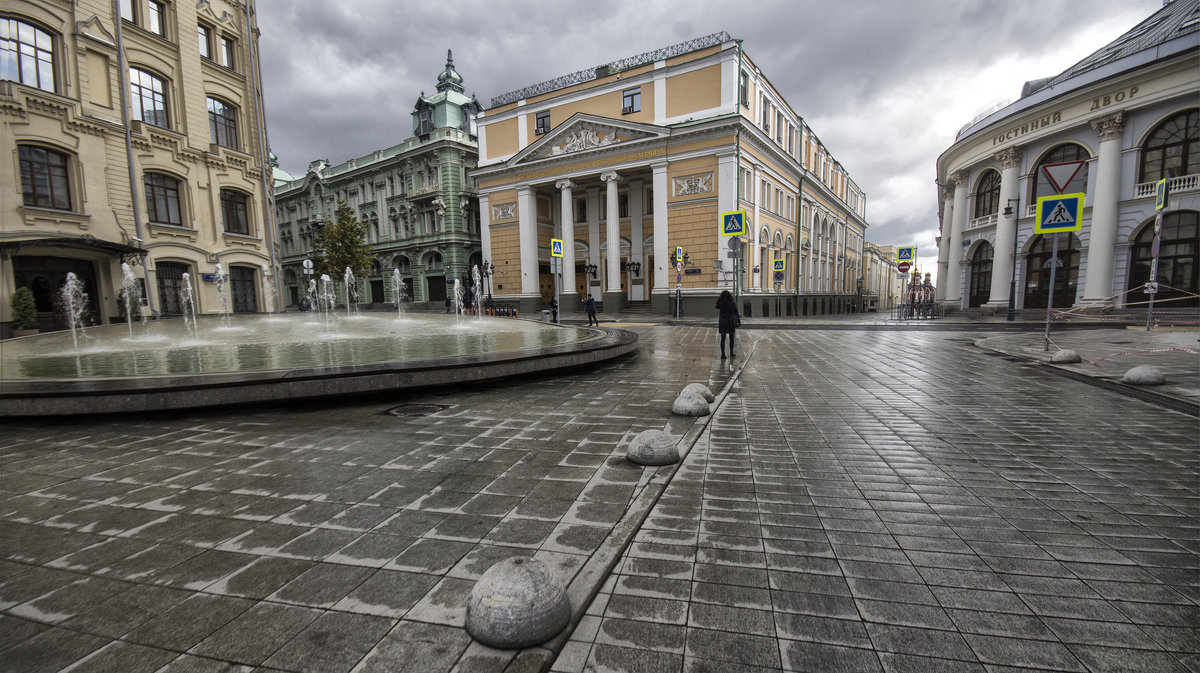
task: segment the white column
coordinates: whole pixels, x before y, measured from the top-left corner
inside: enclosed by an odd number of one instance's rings
[[[606,267],[606,292],[613,293],[621,292],[620,282],[621,278],[619,262],[620,256],[620,237],[618,183],[619,177],[616,172],[606,172],[601,175],[601,180],[606,183],[606,226],[605,237],[607,244]]]
[[[654,287],[661,289],[669,288],[668,277],[668,241],[667,192],[668,188],[667,179],[667,163],[663,162],[652,166],[653,176],[653,253],[655,258],[654,277]]]
[[[962,288],[963,284],[961,263],[963,234],[968,216],[967,202],[969,185],[969,174],[963,170],[950,176],[954,184],[953,199],[953,206],[949,208],[951,212],[950,221],[950,244],[942,243],[948,250],[946,276],[945,280],[939,279],[938,285],[940,289],[944,287],[943,293],[946,300],[962,307]]]
[[[947,183],[939,188],[939,192],[943,199],[942,216],[940,227],[941,238],[939,246],[939,252],[937,270],[938,281],[935,292],[935,301],[945,301],[946,295],[946,289],[949,284],[948,263],[951,247],[958,242],[952,239],[953,191],[953,179],[949,178]]]
[[[599,198],[599,187],[588,187],[586,194],[586,203],[588,234],[588,264],[594,265],[598,267],[602,266],[600,255]],[[599,275],[602,271],[598,268],[596,278],[592,278],[590,274],[586,274],[585,283],[587,288],[585,292],[595,295],[599,289]],[[601,297],[595,297],[599,302]]]
[[[752,174],[754,201],[753,213],[749,247],[750,257],[748,261],[748,272],[751,277],[747,287],[758,289],[761,282],[761,273],[759,284],[754,283],[753,270],[756,266],[760,268],[761,255],[759,249],[759,241],[761,229],[760,220],[761,201],[766,196],[762,192],[762,183],[759,165],[754,165]]]
[[[997,220],[990,298],[986,305],[993,307],[1007,306],[1013,278],[1013,252],[1014,244],[1017,239],[1017,226],[1023,204],[1014,202],[1014,212],[1012,217],[1005,217],[1002,212],[1011,199],[1017,199],[1019,194],[1019,179],[1022,150],[1010,148],[995,155],[1002,164],[1000,197],[998,206],[1002,210]],[[965,211],[961,219],[965,220]]]
[[[555,187],[561,190],[561,209],[560,217],[561,231],[560,236],[563,241],[563,256],[562,287],[560,291],[564,293],[576,293],[575,270],[575,239],[573,189],[575,185],[569,180],[558,180]]]
[[[1082,303],[1098,307],[1111,306],[1113,302],[1113,281],[1121,171],[1121,145],[1125,121],[1123,112],[1118,112],[1089,122],[1100,138],[1095,194],[1091,199],[1092,205],[1086,265],[1086,279]],[[1075,297],[1064,298],[1064,305],[1069,306],[1074,303]]]
[[[641,267],[637,277],[640,284],[635,285],[633,281],[635,275],[630,274],[631,279],[629,296],[631,300],[640,301],[647,299],[645,295],[645,279],[647,274],[646,261],[643,246],[644,233],[643,224],[643,180],[630,180],[629,185],[629,208],[631,228],[631,242],[630,261],[638,263]]]
[[[525,186],[518,188],[519,239],[521,279],[521,294],[525,296],[540,296],[538,270],[538,256],[536,194],[532,187]]]
[[[485,261],[494,261],[494,257],[491,253],[490,228],[490,219],[491,213],[489,205],[489,201],[490,195],[481,193],[478,197],[479,202],[480,216],[481,252]]]

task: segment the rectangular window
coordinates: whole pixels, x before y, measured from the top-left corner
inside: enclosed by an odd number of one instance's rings
[[[18,149],[23,192],[24,205],[30,206],[69,210],[71,206],[70,201],[68,173],[68,159],[66,155],[44,148],[21,145]]]
[[[198,28],[199,52],[202,57],[208,59],[212,60],[212,29],[200,24]]]
[[[220,65],[224,66],[230,69],[235,69],[235,43],[233,39],[221,35],[220,40]]]
[[[771,187],[770,182],[763,180],[761,183],[761,206],[763,209],[770,210],[771,204]]]
[[[147,208],[147,215],[150,222],[182,226],[178,186],[178,182],[170,177],[161,174],[147,173],[144,178],[144,185]]]
[[[575,222],[580,223],[587,222],[588,219],[587,214],[587,206],[586,199],[582,198],[576,200],[576,217]]]
[[[223,101],[209,97],[207,101],[210,125],[210,142],[231,149],[238,150],[237,121],[236,109]]]
[[[784,117],[782,113],[777,111],[775,117],[776,124],[775,128],[776,136],[776,141],[781,144],[783,143],[784,125]]]
[[[166,8],[164,4],[153,0],[149,0],[148,5],[147,23],[146,28],[154,33],[164,37],[166,36]]]
[[[164,81],[151,73],[131,67],[129,72],[131,91],[131,106],[134,119],[163,128],[170,128],[166,96],[166,89]]]
[[[550,111],[542,111],[535,114],[535,134],[539,135],[544,134],[550,130]]]
[[[742,106],[748,108],[750,104],[749,95],[749,74],[745,71],[741,71],[739,83],[739,99]]]
[[[653,188],[647,188],[644,201],[645,205],[645,214],[654,214],[654,195]]]
[[[618,194],[618,212],[619,218],[629,218],[629,194]]]
[[[770,133],[770,126],[771,114],[770,105],[766,97],[764,95],[761,100],[762,108],[762,117],[761,124],[764,131]]]
[[[130,22],[135,22],[135,17],[133,5],[133,0],[119,0],[119,9],[122,20],[123,19]]]
[[[247,210],[247,198],[244,194],[224,188],[220,193],[221,206],[225,232],[245,235],[249,234]]]
[[[787,134],[787,152],[793,156],[795,153],[795,140],[796,132],[793,126],[789,123]]]
[[[629,114],[641,111],[641,93],[639,88],[624,90],[622,98],[622,114]]]

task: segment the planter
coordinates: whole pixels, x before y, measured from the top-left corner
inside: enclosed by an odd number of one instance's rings
[[[13,328],[12,331],[12,338],[36,335],[40,333],[38,328],[20,329]]]

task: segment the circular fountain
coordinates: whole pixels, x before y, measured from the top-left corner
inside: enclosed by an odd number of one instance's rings
[[[636,349],[637,336],[627,331],[555,326],[534,321],[457,315],[380,312],[336,314],[320,301],[321,309],[306,313],[157,320],[135,325],[113,325],[73,329],[0,342],[0,417],[70,415],[87,413],[134,412],[231,405],[392,391],[501,378],[593,363],[623,355]]]

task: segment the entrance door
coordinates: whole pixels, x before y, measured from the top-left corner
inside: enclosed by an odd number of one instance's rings
[[[1026,257],[1026,265],[1025,308],[1047,308],[1052,263],[1057,266],[1055,273],[1054,305],[1060,308],[1071,307],[1076,299],[1080,251],[1080,243],[1073,233],[1065,236],[1061,234],[1041,235],[1032,245]],[[1052,260],[1053,236],[1060,236],[1057,260]]]
[[[991,244],[983,242],[978,247],[971,259],[970,268],[970,285],[968,307],[973,308],[980,307],[990,299],[991,278],[994,250]]]
[[[183,315],[181,292],[184,286],[183,276],[188,270],[188,266],[182,263],[168,262],[157,262],[156,271],[160,309],[163,315]]]
[[[38,313],[38,328],[44,331],[69,329],[70,325],[61,308],[61,291],[68,273],[74,273],[83,284],[87,297],[83,320],[86,325],[94,325],[103,322],[100,312],[95,268],[92,262],[85,260],[47,256],[17,256],[13,258],[14,287],[28,287],[33,291]]]
[[[254,269],[245,267],[230,267],[230,288],[234,313],[253,313],[258,310],[257,293]]]
[[[428,292],[427,300],[431,305],[431,307],[444,303],[447,297],[447,288],[445,276],[427,276],[426,281]]]

